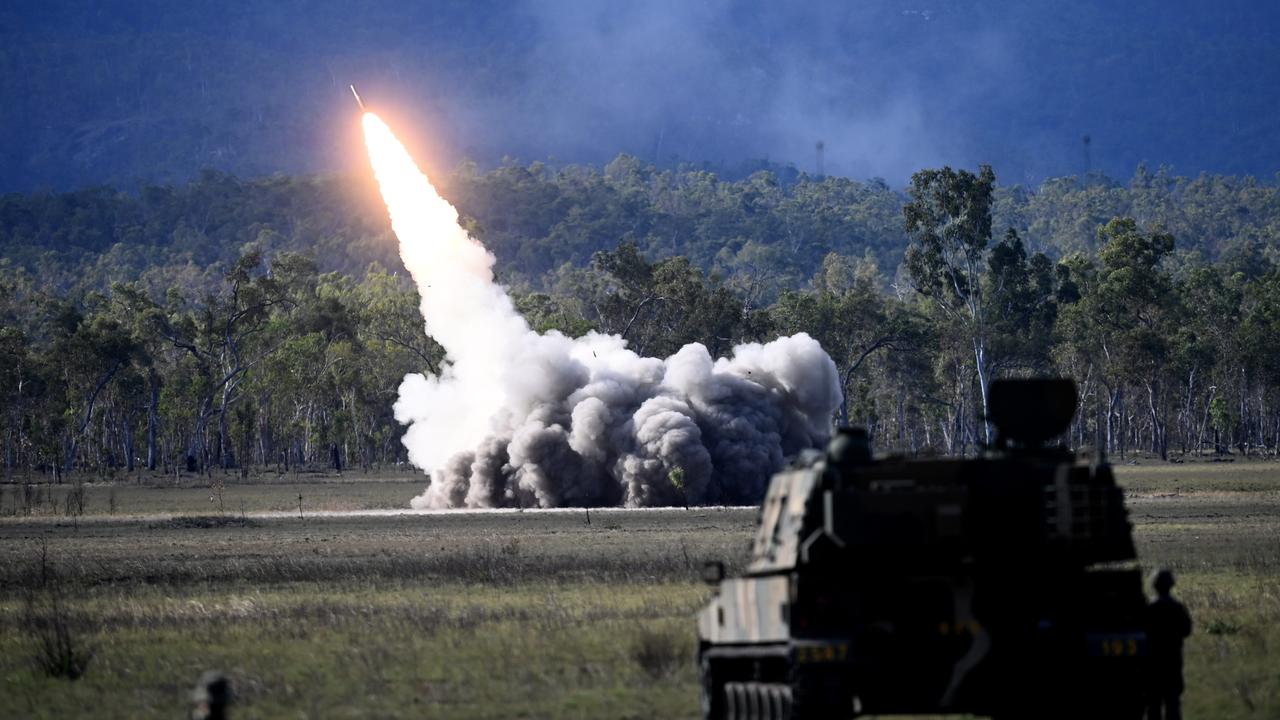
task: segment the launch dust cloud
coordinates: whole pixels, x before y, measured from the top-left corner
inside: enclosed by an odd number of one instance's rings
[[[418,286],[426,332],[444,347],[447,357],[439,376],[407,375],[399,389],[395,418],[409,426],[404,439],[412,463],[431,474],[427,490],[411,502],[415,508],[594,505],[644,506],[758,501],[769,477],[788,457],[824,441],[841,395],[836,367],[817,342],[805,334],[736,347],[731,358],[713,359],[702,344],[687,345],[667,359],[640,357],[618,336],[591,333],[581,338],[532,331],[492,275],[494,257],[459,226],[457,211],[441,198],[385,124],[373,113],[364,113],[363,124],[369,154],[405,264]]]

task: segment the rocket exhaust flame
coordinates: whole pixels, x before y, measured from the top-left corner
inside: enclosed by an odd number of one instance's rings
[[[532,331],[492,276],[493,256],[459,226],[457,211],[438,194],[391,131],[374,113],[364,112],[363,123],[367,148],[406,266],[418,286],[426,332],[446,349],[446,361],[439,376],[407,375],[400,387],[394,415],[409,427],[404,438],[411,462],[432,475],[428,489],[411,503],[417,508],[588,505],[640,506],[758,501],[769,477],[791,455],[825,440],[840,394],[836,368],[817,342],[805,334],[735,348],[733,358],[713,360],[703,345],[691,343],[666,360],[637,356],[621,337],[591,333],[579,339]]]

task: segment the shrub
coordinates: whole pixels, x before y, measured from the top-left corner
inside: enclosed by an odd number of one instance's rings
[[[28,630],[35,644],[37,664],[47,675],[75,680],[84,674],[95,652],[81,639],[79,632],[73,629],[71,618],[57,595],[50,595],[48,603],[42,608],[38,608],[33,604],[28,606]]]
[[[49,565],[46,543],[41,543],[40,557],[25,599],[25,625],[34,646],[38,666],[49,676],[76,680],[84,674],[95,652],[87,643],[66,606],[63,586]]]
[[[78,517],[84,514],[85,508],[86,492],[82,481],[78,480],[75,484],[67,493],[64,499],[64,515],[71,517]]]
[[[1209,622],[1206,627],[1206,632],[1211,635],[1221,636],[1228,635],[1235,635],[1242,629],[1240,625],[1227,620],[1215,619]]]
[[[151,529],[212,529],[234,527],[248,528],[257,526],[258,522],[243,516],[215,515],[192,515],[188,516],[179,516],[149,523],[147,527]]]
[[[690,659],[688,638],[671,633],[642,627],[633,642],[630,651],[631,657],[651,680],[657,680],[670,676],[682,666],[688,663]]]

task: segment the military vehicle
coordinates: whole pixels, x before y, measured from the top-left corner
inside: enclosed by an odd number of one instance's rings
[[[865,431],[843,428],[826,449],[771,478],[748,564],[742,576],[725,580],[723,564],[709,564],[706,579],[719,589],[698,617],[703,714],[707,718],[845,718],[860,715],[964,713],[1002,718],[1140,718],[1146,645],[1141,618],[1146,602],[1123,495],[1102,457],[1081,458],[1050,442],[1068,429],[1077,405],[1073,381],[1041,379],[992,383],[987,412],[998,433],[992,447],[973,459],[873,458]]]

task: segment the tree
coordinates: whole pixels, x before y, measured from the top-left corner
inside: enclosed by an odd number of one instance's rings
[[[443,349],[425,333],[425,323],[419,307],[420,300],[417,292],[407,278],[396,273],[388,273],[375,265],[354,291],[355,321],[363,334],[401,349],[413,356],[418,371],[436,374],[444,355]]]
[[[916,291],[930,300],[933,309],[959,328],[970,346],[983,410],[985,440],[991,444],[991,425],[984,420],[987,414],[986,399],[991,370],[987,349],[989,338],[988,316],[989,310],[982,277],[987,264],[987,250],[991,237],[993,195],[995,176],[990,166],[983,165],[977,174],[945,167],[940,170],[926,170],[915,173],[908,191],[909,201],[904,208],[905,225],[911,241],[903,261]]]
[[[1003,239],[991,248],[983,281],[985,300],[988,306],[988,324],[991,337],[986,351],[992,369],[1024,369],[1034,373],[1043,374],[1051,369],[1050,347],[1057,318],[1059,285],[1068,278],[1064,267],[1056,267],[1044,253],[1035,253],[1028,257],[1022,240],[1014,229],[1010,228]]]
[[[754,319],[739,296],[713,278],[709,280],[683,256],[649,263],[632,243],[622,243],[613,252],[597,252],[593,259],[593,269],[597,274],[590,301],[602,331],[620,335],[639,354],[666,357],[690,342],[701,342],[715,356],[725,355],[750,332]]]
[[[1243,362],[1258,385],[1257,406],[1260,426],[1256,438],[1259,444],[1270,444],[1275,453],[1280,453],[1280,271],[1273,270],[1243,287],[1240,312],[1241,320],[1237,335]],[[1271,426],[1270,432],[1264,426],[1268,421]]]
[[[1152,423],[1152,449],[1166,458],[1168,446],[1165,373],[1170,357],[1169,339],[1173,324],[1183,315],[1178,309],[1172,278],[1162,265],[1175,246],[1172,236],[1157,230],[1144,233],[1132,218],[1116,218],[1098,231],[1101,248],[1095,287],[1081,300],[1084,318],[1098,326],[1102,334],[1101,350],[1106,362],[1106,373],[1119,386],[1127,384],[1142,386],[1147,391],[1147,412]],[[1119,405],[1123,413],[1123,396],[1113,396],[1112,405]]]
[[[104,315],[86,317],[73,307],[64,304],[59,310],[57,324],[61,331],[52,345],[51,360],[58,369],[60,383],[65,392],[65,414],[68,420],[64,444],[65,452],[62,470],[67,473],[73,469],[82,437],[93,422],[100,398],[109,385],[139,354],[139,346],[129,332],[114,319]]]
[[[314,275],[314,264],[297,256],[284,255],[273,261],[270,273],[257,274],[262,266],[262,253],[252,248],[236,262],[225,275],[225,291],[205,300],[204,307],[194,312],[180,312],[168,318],[156,318],[156,331],[191,358],[200,381],[198,406],[194,415],[195,423],[187,453],[188,464],[207,463],[205,434],[208,421],[216,414],[220,421],[216,450],[223,469],[232,467],[233,459],[228,421],[230,407],[239,397],[238,392],[246,374],[279,347],[279,341],[264,337],[274,308],[290,304],[290,284],[309,281]]]
[[[856,262],[832,252],[824,259],[822,268],[811,281],[814,291],[807,293],[787,290],[769,310],[772,334],[810,333],[819,342],[836,363],[841,375],[842,399],[840,423],[847,425],[850,417],[850,398],[853,394],[855,377],[878,352],[898,354],[920,351],[926,334],[922,318],[908,308],[886,296],[882,289],[884,279],[873,256],[865,255]]]

